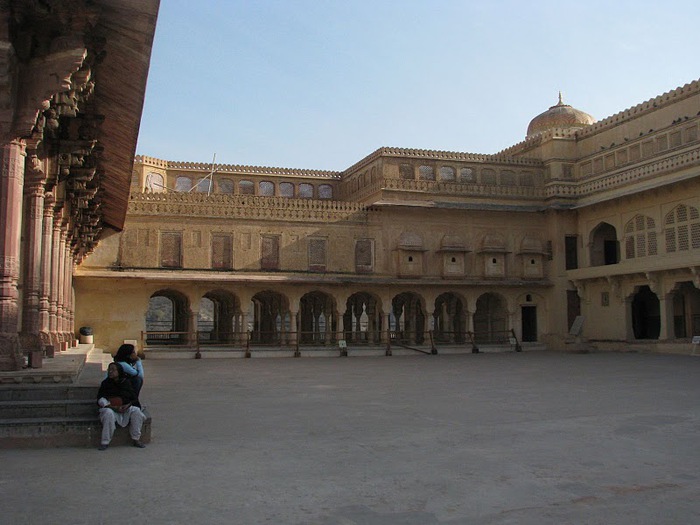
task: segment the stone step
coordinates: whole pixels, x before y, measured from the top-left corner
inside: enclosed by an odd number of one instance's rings
[[[71,417],[79,416],[92,417],[97,417],[97,406],[95,398],[91,399],[62,399],[40,400],[6,401],[0,401],[0,421],[7,419],[30,418]]]
[[[19,418],[0,419],[0,448],[44,448],[67,447],[97,447],[100,441],[101,431],[101,425],[96,414],[92,416]],[[110,446],[131,445],[128,429],[117,426],[112,442]],[[144,410],[148,418],[144,423],[141,440],[145,443],[151,443],[151,427],[152,423],[150,415]]]
[[[97,387],[93,386],[57,385],[14,385],[10,387],[4,386],[0,387],[0,402],[18,401],[79,400],[96,400]]]

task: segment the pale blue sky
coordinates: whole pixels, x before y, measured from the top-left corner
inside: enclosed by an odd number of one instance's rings
[[[696,0],[637,1],[392,0],[161,0],[137,153],[168,160],[210,162],[215,152],[217,163],[314,169],[343,170],[382,146],[492,154],[523,140],[529,120],[556,103],[559,89],[564,93],[564,101],[601,119],[700,77],[700,3]]]

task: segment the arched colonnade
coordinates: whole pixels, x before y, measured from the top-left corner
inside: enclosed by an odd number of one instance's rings
[[[518,336],[525,340],[537,341],[536,314],[525,316],[525,308],[536,311],[538,305],[543,309],[543,298],[534,294],[520,294],[509,297],[501,293],[489,291],[468,295],[450,291],[425,294],[414,291],[401,291],[391,294],[362,290],[338,292],[331,290],[313,289],[297,295],[283,293],[270,289],[239,293],[222,289],[207,290],[203,293],[184,293],[174,288],[162,288],[151,295],[145,321],[148,343],[190,343],[195,335],[200,344],[237,344],[248,341],[254,344],[285,344],[322,345],[335,344],[342,339],[352,345],[396,343],[401,344],[428,344],[431,336],[434,344],[466,343],[472,339],[481,344],[506,341],[511,330],[517,328]]]

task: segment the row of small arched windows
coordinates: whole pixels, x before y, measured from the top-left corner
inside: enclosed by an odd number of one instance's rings
[[[290,198],[333,199],[333,187],[329,184],[322,184],[316,185],[308,183],[295,184],[290,182],[283,182],[275,183],[271,181],[257,181],[257,192],[255,182],[251,180],[239,180],[236,184],[234,180],[226,178],[217,179],[213,182],[210,178],[202,177],[195,179],[190,177],[183,176],[176,178],[174,191],[185,192],[211,193],[268,196],[277,196]],[[162,174],[148,173],[145,186],[147,191],[156,192],[167,191]]]
[[[514,186],[516,185],[525,186],[534,186],[535,180],[532,173],[524,173],[518,174],[509,170],[502,170],[498,174],[494,169],[488,168],[481,168],[480,177],[477,177],[477,169],[469,167],[462,167],[458,170],[451,166],[441,166],[436,171],[434,167],[429,165],[421,165],[416,170],[414,166],[409,164],[402,164],[399,169],[400,171],[400,178],[406,180],[416,180],[416,175],[418,180],[466,183],[478,183],[492,185],[498,184]]]

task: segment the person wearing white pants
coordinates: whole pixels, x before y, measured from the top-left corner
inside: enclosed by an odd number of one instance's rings
[[[112,439],[117,424],[122,427],[129,426],[129,431],[134,446],[140,448],[146,448],[140,441],[142,427],[146,417],[141,408],[137,397],[130,382],[126,377],[122,368],[116,363],[110,363],[108,367],[108,377],[102,381],[98,393],[99,418],[102,424],[102,432],[99,450],[103,451],[107,449]]]

